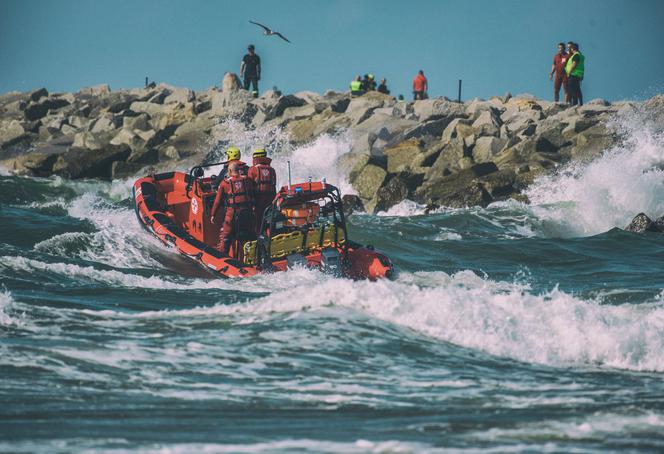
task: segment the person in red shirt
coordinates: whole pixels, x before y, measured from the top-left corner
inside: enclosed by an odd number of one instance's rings
[[[245,173],[246,166],[237,161],[232,161],[228,167],[229,175],[220,184],[213,206],[211,214],[211,222],[215,224],[215,215],[223,204],[226,208],[222,228],[220,232],[218,249],[228,254],[232,240],[236,238],[239,233],[253,233],[254,229],[254,187],[253,182]]]
[[[271,159],[267,157],[267,152],[263,149],[258,149],[253,152],[253,165],[249,169],[248,174],[249,178],[253,180],[255,191],[255,205],[257,225],[257,230],[259,229],[265,209],[272,203],[276,194],[276,174],[275,170],[271,165]]]
[[[413,81],[413,86],[414,100],[426,99],[427,95],[428,87],[428,83],[427,79],[424,75],[423,70],[419,70],[417,75]]]
[[[561,86],[563,87],[566,103],[568,100],[568,82],[565,70],[568,55],[565,51],[565,44],[561,42],[558,45],[558,51],[554,56],[549,78],[551,80],[553,79],[553,75],[555,74],[554,87],[554,101],[559,103],[559,94]]]

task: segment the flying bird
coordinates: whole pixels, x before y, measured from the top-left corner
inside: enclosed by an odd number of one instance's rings
[[[284,36],[280,33],[272,30],[268,27],[259,23],[251,21],[249,21],[249,22],[258,26],[259,26],[264,29],[264,35],[269,36],[275,35],[281,38],[287,42],[290,43],[290,41]]]

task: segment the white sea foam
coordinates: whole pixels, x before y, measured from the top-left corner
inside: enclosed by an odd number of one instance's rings
[[[466,271],[451,276],[441,272],[402,273],[397,282],[385,280],[375,283],[323,278],[321,282],[305,282],[243,304],[225,305],[177,311],[146,312],[128,317],[193,317],[234,316],[239,323],[249,323],[269,319],[279,314],[291,313],[295,316],[302,311],[315,310],[333,306],[359,310],[379,319],[404,326],[427,335],[462,346],[524,361],[558,366],[575,365],[598,365],[635,370],[664,371],[664,305],[660,302],[614,306],[583,300],[555,289],[543,295],[533,294],[526,285],[491,281]],[[106,311],[107,316],[119,315]]]
[[[554,236],[586,236],[600,233],[615,227],[623,228],[638,212],[644,212],[650,216],[658,217],[664,213],[664,137],[641,125],[629,125],[625,142],[607,151],[600,157],[589,163],[573,163],[554,175],[540,178],[525,192],[532,203],[533,213],[541,219],[548,234]]]
[[[415,216],[424,215],[425,213],[426,206],[407,199],[406,199],[393,206],[386,211],[382,211],[377,213],[378,216],[387,217],[410,217]]]
[[[0,442],[0,449],[4,452],[32,453],[37,452],[69,452],[96,453],[100,452],[116,454],[130,453],[151,454],[225,453],[242,454],[256,454],[269,453],[273,454],[292,453],[336,453],[359,454],[409,454],[421,452],[434,453],[446,452],[444,448],[439,448],[423,443],[391,440],[385,441],[373,441],[362,439],[351,442],[343,442],[308,439],[283,439],[242,444],[204,443],[137,443],[118,438],[103,438],[95,439],[79,437],[79,438],[30,441]]]
[[[530,440],[556,439],[570,441],[600,441],[604,442],[611,437],[618,437],[622,438],[637,437],[642,434],[650,438],[655,433],[661,433],[664,429],[664,415],[656,412],[636,412],[616,413],[598,412],[590,415],[574,418],[566,421],[552,420],[543,422],[523,423],[514,428],[492,428],[486,431],[470,433],[469,438],[487,441]],[[664,442],[660,442],[660,446],[664,447]]]
[[[273,161],[273,166],[277,173],[278,186],[286,185],[288,181],[287,161],[291,161],[292,183],[307,181],[310,176],[315,181],[325,178],[328,183],[338,186],[343,194],[355,194],[354,190],[348,181],[348,174],[350,170],[340,158],[351,151],[351,141],[349,133],[342,133],[333,135],[323,134],[310,143],[297,146],[293,145],[287,132],[280,128],[272,126],[265,126],[250,130],[246,129],[242,123],[236,120],[228,120],[217,126],[228,145],[238,146],[242,151],[243,161],[251,163],[251,154],[254,148],[265,148]],[[224,158],[222,148],[216,151],[215,158],[220,160]],[[212,168],[208,173],[216,173],[216,169]]]
[[[5,289],[0,288],[0,326],[9,327],[7,326],[18,325],[22,324],[21,320],[11,316],[8,312],[10,308],[14,303],[10,292]]]

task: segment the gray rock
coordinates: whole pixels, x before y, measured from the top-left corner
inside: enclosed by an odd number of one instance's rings
[[[494,137],[479,137],[475,142],[472,153],[475,162],[485,162],[492,161],[497,154],[504,148],[507,143],[507,139],[505,139]]]
[[[4,149],[21,140],[25,137],[26,131],[18,120],[14,120],[4,124],[0,124],[0,148]]]
[[[472,126],[472,122],[467,119],[453,119],[443,132],[442,137],[442,142],[449,142],[453,139],[457,138],[462,139],[469,135],[474,134],[474,130]]]
[[[499,134],[502,123],[499,116],[495,110],[491,109],[482,112],[472,124],[472,126],[477,135],[482,136],[498,136]]]
[[[629,232],[639,233],[650,232],[663,232],[662,226],[658,224],[651,219],[644,213],[640,213],[633,218],[633,220],[623,229]]]
[[[84,88],[79,91],[80,94],[96,97],[104,96],[110,94],[111,90],[109,84],[100,84],[98,85]]]
[[[112,166],[113,162],[126,160],[129,156],[131,151],[128,145],[108,145],[101,149],[93,151],[74,147],[59,156],[53,166],[53,172],[64,177],[72,179],[91,178],[97,178],[110,179],[112,175]]]
[[[365,212],[364,206],[361,200],[357,195],[350,194],[346,194],[342,196],[343,211],[346,215],[350,215],[354,212]]]
[[[44,177],[52,175],[53,171],[53,166],[58,157],[57,154],[36,152],[22,155],[18,159],[19,165],[29,170],[29,173],[35,176]]]
[[[452,117],[452,119],[464,116],[463,105],[440,98],[435,99],[419,100],[412,103],[412,113],[421,121],[433,120]],[[406,107],[406,114],[408,108]]]
[[[394,176],[384,185],[377,191],[374,212],[385,211],[404,200],[408,197],[409,193],[408,185],[404,179],[400,176]]]
[[[90,131],[93,133],[110,132],[117,129],[121,123],[121,118],[111,114],[104,114],[101,116],[90,125]]]
[[[37,102],[28,104],[25,110],[25,116],[27,120],[31,121],[40,119],[47,115],[50,110],[56,110],[64,107],[70,105],[70,103],[64,99],[58,98],[44,98]]]
[[[122,122],[123,127],[132,130],[137,130],[146,131],[151,129],[149,122],[150,117],[147,113],[142,113],[138,115],[133,117],[123,117]]]
[[[424,153],[424,143],[418,139],[408,139],[398,144],[384,149],[384,154],[387,158],[387,171],[392,174],[407,171],[412,171],[414,168],[414,164],[418,162],[418,157]]]
[[[440,137],[444,131],[446,127],[450,124],[453,119],[452,117],[445,117],[439,119],[431,120],[417,125],[408,130],[404,134],[404,139],[419,138],[426,136],[436,137]]]
[[[371,164],[367,164],[359,173],[353,184],[358,193],[363,200],[369,200],[373,199],[379,189],[382,185],[388,173],[381,167]]]
[[[39,101],[40,99],[44,97],[48,97],[49,95],[48,91],[44,88],[40,88],[29,93],[28,96],[30,100],[30,101],[35,102]]]
[[[172,87],[170,90],[170,95],[166,96],[163,102],[166,104],[177,103],[185,104],[193,102],[195,99],[195,93],[191,90],[187,88],[180,88]]]

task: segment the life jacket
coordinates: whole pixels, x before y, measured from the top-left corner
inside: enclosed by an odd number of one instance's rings
[[[253,193],[253,186],[250,179],[246,175],[230,176],[226,180],[230,188],[230,192],[225,192],[225,206],[232,208],[249,207],[254,202]]]
[[[256,194],[269,194],[273,195],[276,194],[276,171],[270,166],[271,160],[270,158],[264,158],[258,157],[254,159],[252,169],[256,169],[250,173],[255,184],[255,190]]]

